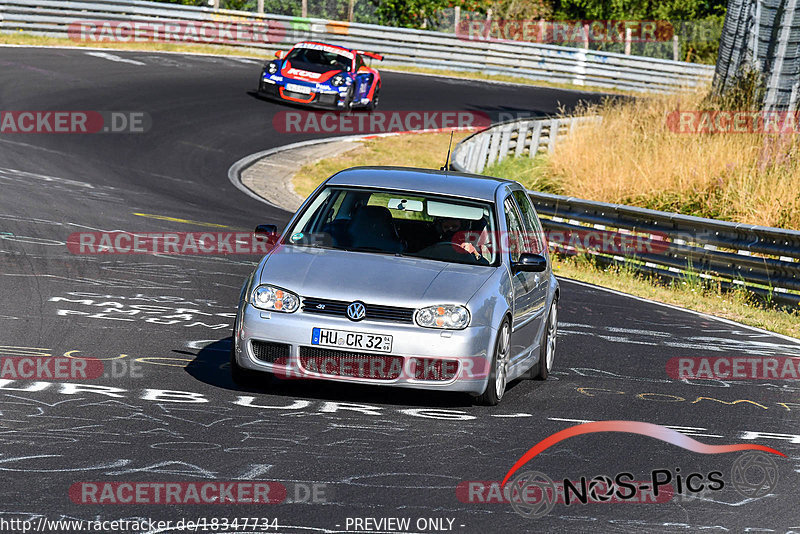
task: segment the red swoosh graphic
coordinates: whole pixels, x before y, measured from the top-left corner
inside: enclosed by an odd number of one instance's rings
[[[633,421],[598,421],[573,426],[558,432],[542,440],[524,454],[510,469],[501,483],[501,488],[505,485],[512,475],[533,458],[540,453],[561,441],[578,435],[601,432],[620,432],[644,435],[658,439],[697,453],[706,454],[716,454],[748,450],[758,450],[784,456],[780,451],[763,445],[753,444],[719,445],[708,445],[695,440],[675,430],[662,426],[650,423]]]

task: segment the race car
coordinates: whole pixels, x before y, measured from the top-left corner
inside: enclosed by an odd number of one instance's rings
[[[258,93],[263,96],[313,107],[343,110],[358,108],[375,109],[378,105],[381,82],[379,71],[366,64],[365,58],[381,61],[384,57],[375,53],[356,50],[333,45],[314,42],[302,42],[297,44],[287,53],[281,51],[275,52],[276,59],[265,63],[259,80]]]

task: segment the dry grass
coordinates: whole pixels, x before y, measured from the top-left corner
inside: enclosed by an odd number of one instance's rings
[[[644,98],[628,102],[612,101],[585,109],[583,113],[603,115],[603,123],[583,127],[557,148],[552,155],[531,165],[529,160],[507,161],[500,167],[488,168],[484,173],[515,178],[533,187],[544,182],[547,190],[587,199],[640,206],[660,210],[768,226],[800,229],[800,164],[797,139],[791,136],[748,134],[680,134],[667,129],[666,118],[669,112],[701,109],[704,92]]]
[[[409,166],[433,169],[439,169],[444,163],[450,140],[450,133],[422,133],[391,136],[364,141],[360,147],[335,157],[304,165],[295,175],[292,182],[295,191],[301,196],[305,198],[324,180],[339,171],[350,167],[370,165]],[[455,132],[453,136],[453,146],[470,133],[468,132]]]

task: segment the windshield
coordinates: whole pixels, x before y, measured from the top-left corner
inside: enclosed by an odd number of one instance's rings
[[[290,63],[293,68],[319,73],[327,72],[333,70],[350,71],[351,63],[351,58],[335,51],[336,49],[331,48],[327,49],[300,47],[296,47],[287,55],[286,60]]]
[[[409,192],[329,187],[321,191],[288,232],[285,243],[300,246],[318,246],[352,251],[404,255],[439,261],[477,265],[496,265],[498,256],[493,241],[495,233],[493,204]]]

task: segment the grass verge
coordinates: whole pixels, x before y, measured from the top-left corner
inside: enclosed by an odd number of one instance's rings
[[[551,82],[544,80],[537,80],[518,76],[486,74],[478,72],[474,72],[444,69],[438,69],[414,66],[399,66],[393,65],[382,70],[413,73],[439,75],[448,77],[475,80],[503,82],[570,90],[577,91],[603,93],[609,93],[625,95],[641,95],[644,93],[620,89],[612,89],[597,87],[580,85],[569,83]]]
[[[273,51],[263,51],[255,49],[231,48],[233,47],[197,44],[190,45],[174,43],[142,42],[137,43],[76,41],[69,39],[34,35],[20,32],[0,33],[0,44],[87,48],[104,48],[124,50],[172,52],[251,57],[262,60],[274,58]]]
[[[568,258],[554,257],[554,269],[557,276],[613,289],[633,295],[702,312],[779,333],[800,338],[800,315],[796,312],[791,313],[761,306],[744,290],[724,292],[697,279],[690,279],[675,283],[668,283],[641,275],[624,268],[602,267],[583,257]],[[381,138],[364,142],[360,147],[342,155],[306,165],[299,170],[293,181],[296,191],[305,197],[323,180],[335,172],[355,165],[396,165],[437,168],[443,163],[449,140],[449,133],[403,135]],[[542,168],[548,161],[544,158],[536,158],[534,162],[534,168]],[[455,133],[454,144],[467,133]],[[558,186],[539,181],[543,189]],[[508,164],[509,173],[519,164]],[[510,178],[519,179],[512,172]]]
[[[357,148],[333,158],[325,159],[304,165],[295,175],[292,182],[295,191],[305,199],[323,180],[336,173],[349,167],[370,165],[411,166],[432,169],[438,169],[444,164],[450,139],[450,133],[425,133],[388,136],[365,141]],[[468,132],[455,132],[453,136],[453,146],[470,133]]]

